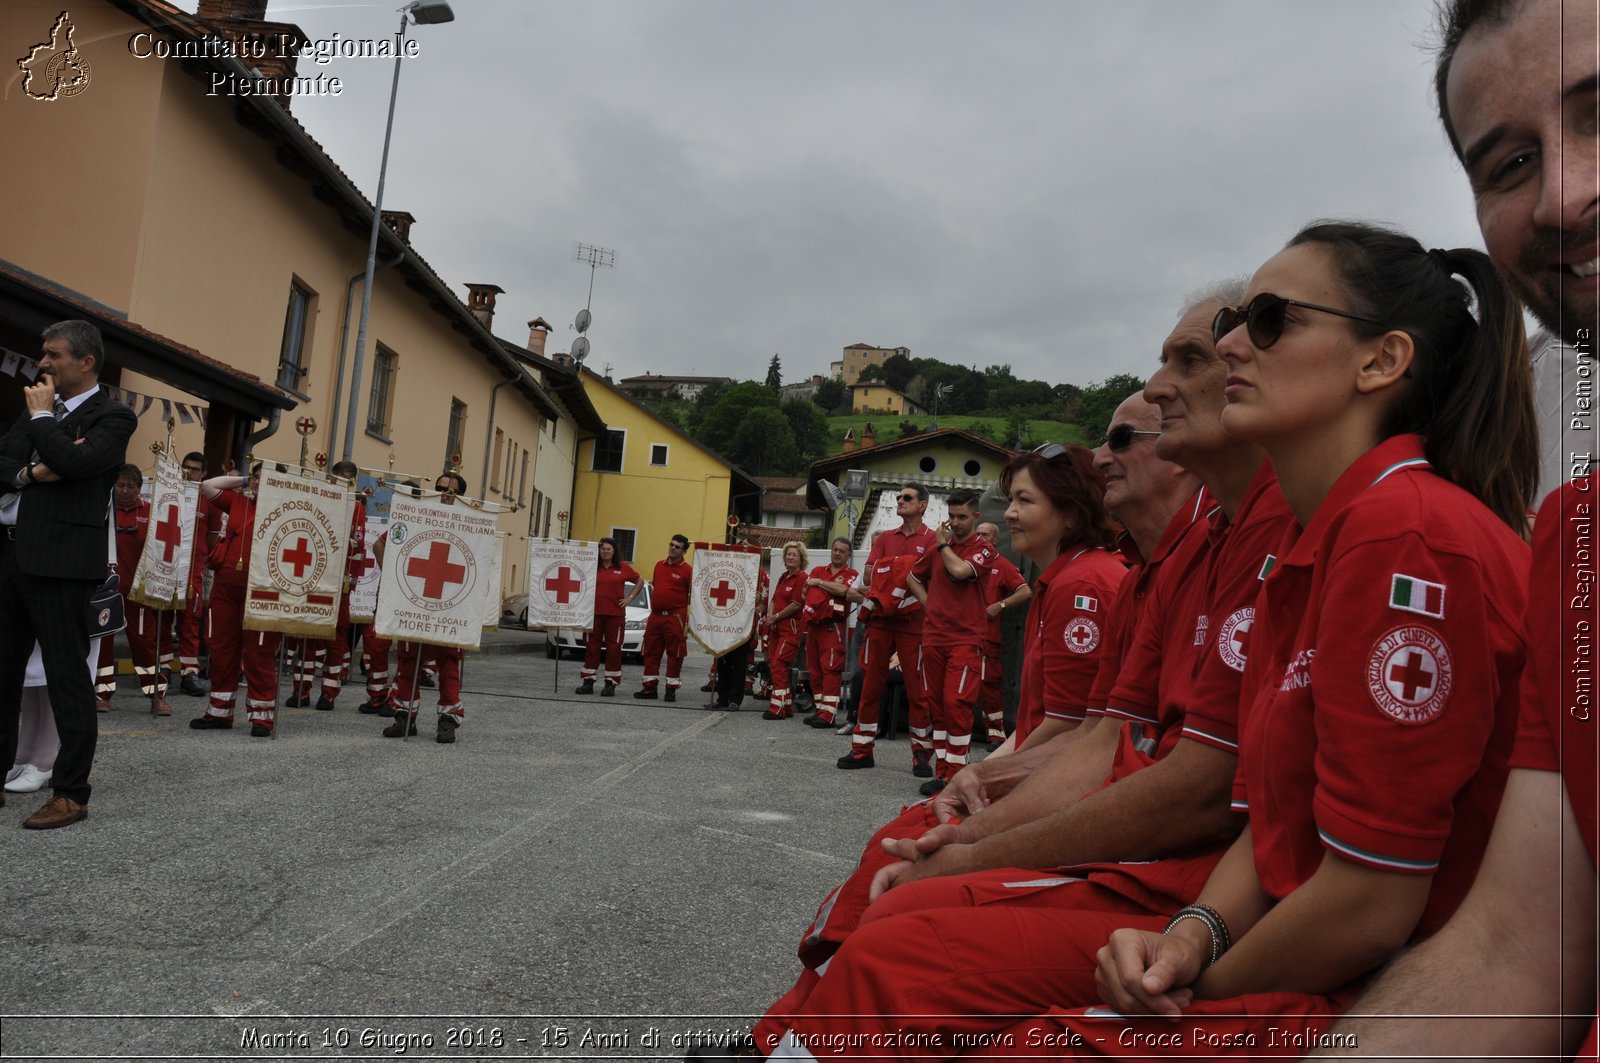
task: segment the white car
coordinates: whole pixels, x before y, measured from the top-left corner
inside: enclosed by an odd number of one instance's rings
[[[647,581],[644,589],[637,599],[626,607],[622,643],[624,657],[637,659],[641,656],[645,625],[650,614],[651,588]],[[546,628],[546,656],[554,660],[559,652],[572,657],[581,656],[587,645],[587,630],[569,628],[557,630]],[[633,593],[634,584],[630,582],[625,585],[624,597]]]

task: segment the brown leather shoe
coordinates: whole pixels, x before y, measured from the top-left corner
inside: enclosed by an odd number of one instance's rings
[[[48,801],[23,823],[23,828],[40,830],[64,827],[86,818],[88,814],[88,806],[58,794]]]
[[[151,711],[153,716],[171,716],[173,712],[172,708],[164,695],[159,695],[152,698],[152,707]]]
[[[111,697],[108,695],[97,695],[95,705],[97,713],[105,713],[111,711]]]

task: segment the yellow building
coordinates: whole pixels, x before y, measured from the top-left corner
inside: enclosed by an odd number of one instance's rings
[[[730,516],[738,522],[759,523],[761,488],[751,477],[632,400],[610,382],[584,368],[579,375],[606,430],[579,444],[576,486],[571,525],[573,538],[592,540],[608,535],[617,539],[623,555],[647,579],[656,561],[665,559],[669,537],[680,532],[691,541],[726,542]]]
[[[925,415],[928,411],[899,391],[879,383],[858,383],[850,386],[852,412],[858,414],[898,416]]]
[[[863,370],[870,366],[881,366],[892,356],[898,355],[910,358],[910,349],[905,347],[887,348],[876,347],[865,343],[856,343],[843,348],[841,360],[830,364],[831,375],[835,379],[840,380],[848,386],[854,384],[858,381]]]
[[[271,54],[245,62],[204,42],[295,42],[302,35],[291,24],[266,22],[266,0],[199,0],[198,16],[157,0],[79,0],[71,5],[9,0],[0,39],[9,56],[34,56],[27,86],[0,95],[0,142],[7,144],[7,209],[0,214],[0,262],[50,282],[77,300],[263,381],[275,382],[290,412],[271,411],[263,427],[229,409],[206,408],[207,392],[126,362],[112,381],[142,416],[129,458],[147,465],[149,442],[166,439],[165,411],[201,413],[175,429],[178,451],[203,450],[213,471],[246,454],[282,461],[298,461],[302,439],[291,426],[315,421],[308,451],[429,479],[457,460],[473,496],[526,507],[541,439],[561,412],[530,371],[492,336],[495,284],[466,284],[470,305],[423,260],[411,243],[412,215],[384,210],[366,350],[356,351],[361,289],[374,206],[288,111],[293,98],[231,93],[225,86],[294,70],[293,55]],[[500,522],[508,536],[526,527],[527,516],[508,512]],[[371,174],[378,160],[345,160],[350,171]]]

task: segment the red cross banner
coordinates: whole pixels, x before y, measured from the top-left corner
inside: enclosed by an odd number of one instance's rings
[[[588,629],[593,626],[595,614],[595,589],[598,565],[598,548],[597,543],[540,538],[530,540],[527,570],[530,579],[527,587],[529,625],[541,624],[549,628]]]
[[[244,629],[325,638],[335,634],[355,495],[349,487],[293,472],[278,472],[269,465],[262,472],[251,544]]]
[[[156,471],[150,497],[151,505],[149,530],[128,595],[134,600],[155,609],[175,609],[184,607],[187,593],[199,490],[199,485],[184,478],[180,465],[163,452],[157,455]]]
[[[371,556],[371,545],[377,542],[388,528],[387,520],[372,514],[370,509],[365,528],[368,554],[361,572],[351,587],[349,603],[350,618],[353,623],[371,623],[376,608],[380,575],[376,559]]]
[[[494,538],[493,547],[485,559],[486,563],[486,571],[482,589],[482,621],[484,630],[498,630],[502,601],[502,584],[503,558],[505,538],[497,533]]]
[[[477,649],[482,641],[485,587],[499,545],[496,516],[457,503],[447,504],[442,498],[402,498],[397,494],[391,501],[387,542],[373,624],[377,636],[466,649]]]
[[[759,548],[733,547],[697,543],[693,561],[693,580],[689,604],[689,633],[711,654],[720,656],[743,644],[752,634],[756,607],[761,558]]]

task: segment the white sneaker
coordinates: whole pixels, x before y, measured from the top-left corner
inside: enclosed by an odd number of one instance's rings
[[[8,780],[4,785],[5,791],[15,793],[28,793],[38,791],[50,782],[52,777],[52,772],[42,770],[31,765],[23,765],[20,773],[14,778]]]

